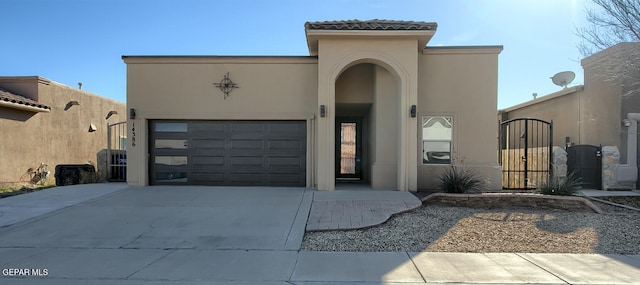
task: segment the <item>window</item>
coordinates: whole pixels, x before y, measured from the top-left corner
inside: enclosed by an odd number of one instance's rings
[[[122,150],[126,150],[127,141],[127,137],[123,136],[120,136],[120,144],[119,149]]]
[[[162,139],[156,139],[155,142],[155,148],[160,149],[187,149],[188,145],[187,140],[182,140]]]
[[[423,154],[423,164],[451,164],[452,142],[452,116],[424,116],[422,119]]]
[[[187,132],[188,130],[188,124],[185,122],[175,123],[159,122],[155,124],[155,131],[158,132]]]

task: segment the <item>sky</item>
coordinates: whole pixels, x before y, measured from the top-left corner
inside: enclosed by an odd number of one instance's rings
[[[574,71],[577,77],[568,87],[583,84],[583,74],[577,45],[580,40],[575,34],[576,28],[587,25],[585,11],[587,0],[316,0],[51,0],[0,0],[0,76],[39,76],[76,88],[81,81],[83,90],[120,101],[126,102],[126,66],[122,59],[123,55],[308,55],[303,23],[310,21],[378,19],[437,22],[437,32],[427,46],[453,46],[502,45],[504,49],[499,56],[498,93],[498,108],[503,109],[532,99],[532,92],[542,96],[563,89],[552,83],[550,77],[561,71]]]

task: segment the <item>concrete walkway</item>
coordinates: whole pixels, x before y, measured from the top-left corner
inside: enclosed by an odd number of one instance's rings
[[[291,191],[256,187],[249,189],[218,189],[203,187],[128,187],[116,184],[91,184],[55,188],[0,200],[0,212],[12,214],[0,216],[0,223],[9,225],[0,229],[0,284],[258,284],[527,284],[640,284],[640,255],[489,253],[382,252],[317,252],[301,251],[296,246],[304,233],[304,223],[313,203],[333,201],[337,203],[363,201],[357,193],[341,192],[330,193],[301,189]],[[375,191],[366,195],[366,201],[405,201],[408,193]],[[251,204],[261,200],[259,193],[272,195],[262,199],[268,207],[242,215],[257,205]],[[285,223],[265,220],[262,216],[275,217]],[[31,210],[29,201],[41,201],[33,204],[36,211]],[[276,246],[261,244],[265,240]],[[250,246],[237,248],[244,242]],[[214,236],[218,239],[200,239]]]
[[[354,229],[368,227],[380,224],[388,220],[392,215],[414,209],[421,206],[421,200],[409,192],[368,190],[337,190],[332,192],[322,191],[315,191],[313,201],[306,228],[307,231],[328,230],[339,230]]]
[[[615,196],[640,196],[640,190],[624,191],[610,191],[600,190],[587,189],[583,190],[580,190],[580,193],[585,196],[592,197],[596,197]]]

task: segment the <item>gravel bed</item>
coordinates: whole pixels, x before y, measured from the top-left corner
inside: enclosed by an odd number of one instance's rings
[[[353,251],[360,252],[393,251],[462,252],[517,252],[540,253],[590,253],[613,254],[640,254],[640,213],[636,211],[613,209],[618,207],[597,203],[607,214],[555,210],[523,209],[480,209],[456,207],[424,206],[409,212],[396,215],[384,224],[365,229],[342,231],[309,232],[305,234],[301,250],[316,251]]]

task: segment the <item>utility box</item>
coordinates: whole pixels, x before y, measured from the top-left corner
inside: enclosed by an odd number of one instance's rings
[[[67,165],[57,165],[55,168],[55,178],[57,187],[58,186],[94,183],[97,182],[97,176],[96,171],[94,166],[90,164],[69,164]]]

